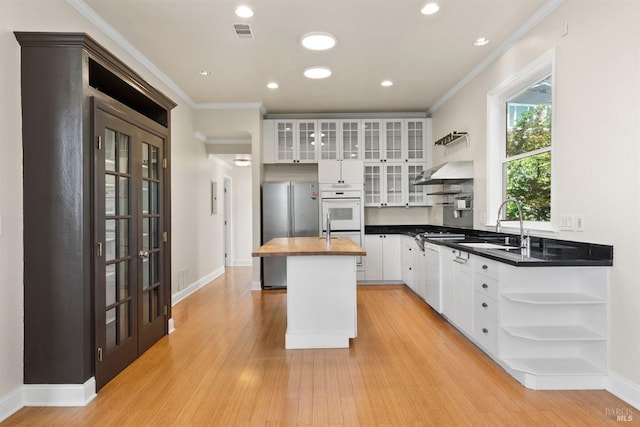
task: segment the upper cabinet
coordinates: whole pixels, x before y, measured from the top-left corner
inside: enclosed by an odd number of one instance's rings
[[[364,144],[364,161],[369,162],[412,162],[427,161],[429,148],[428,139],[431,130],[426,127],[431,123],[426,119],[385,119],[383,120],[363,120]]]
[[[430,119],[420,118],[373,118],[357,119],[335,119],[265,119],[263,125],[263,163],[316,163],[320,160],[361,160],[367,163],[378,162],[422,164],[426,167],[430,166],[430,140],[431,136]]]

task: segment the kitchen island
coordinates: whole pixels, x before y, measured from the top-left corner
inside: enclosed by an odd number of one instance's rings
[[[356,288],[356,257],[366,255],[366,251],[347,237],[332,238],[329,245],[324,237],[297,237],[293,238],[276,238],[269,241],[252,253],[252,256],[262,257],[283,256],[287,258],[287,328],[285,336],[285,349],[320,348],[349,348],[349,338],[355,338],[357,333]]]

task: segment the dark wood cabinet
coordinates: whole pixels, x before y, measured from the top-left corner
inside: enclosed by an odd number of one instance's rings
[[[164,328],[162,334],[167,334],[167,321],[170,316],[170,156],[170,111],[176,104],[150,85],[86,34],[78,33],[38,33],[16,32],[15,36],[21,46],[22,125],[23,133],[24,283],[24,384],[82,384],[96,375],[97,366],[104,356],[98,337],[96,319],[101,319],[97,291],[104,292],[105,212],[97,212],[97,206],[104,206],[105,193],[104,178],[96,168],[99,158],[104,163],[103,143],[95,128],[96,110],[101,109],[150,133],[158,140],[156,152],[161,153],[159,177],[146,185],[157,185],[161,202],[156,215],[163,227],[156,232],[164,239],[154,255],[159,258],[159,274],[164,283],[153,288],[161,292]],[[148,182],[131,173],[131,200],[142,197],[141,183],[137,188],[132,181]],[[131,215],[132,230],[142,229],[143,215]],[[142,240],[130,234],[133,249],[142,251]],[[143,266],[145,257],[130,254],[131,264]]]

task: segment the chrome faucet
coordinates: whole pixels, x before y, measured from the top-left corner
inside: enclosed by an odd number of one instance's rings
[[[331,224],[330,215],[328,212],[326,215],[326,245],[329,246],[331,237],[330,235],[331,233]]]
[[[496,229],[496,233],[500,233],[501,214],[502,208],[506,206],[510,202],[515,204],[517,208],[520,226],[520,245],[521,253],[522,257],[530,257],[530,241],[528,233],[525,237],[524,231],[522,209],[521,203],[514,199],[506,199],[500,206],[498,210],[497,216]]]

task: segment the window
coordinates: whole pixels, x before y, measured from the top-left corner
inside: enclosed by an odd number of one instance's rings
[[[514,199],[520,202],[524,219],[528,228],[551,231],[553,219],[552,186],[553,108],[553,74],[555,51],[551,51],[540,58],[490,92],[488,96],[487,173],[487,225],[494,225],[497,220],[498,208],[504,200]],[[510,221],[518,221],[518,211],[515,204],[510,203],[505,206],[503,219]]]
[[[515,199],[521,203],[523,220],[547,222],[551,220],[551,131],[552,81],[550,75],[506,101],[506,123],[505,152],[503,164],[504,199]],[[505,207],[507,220],[518,220],[518,212],[515,204],[509,204]]]

